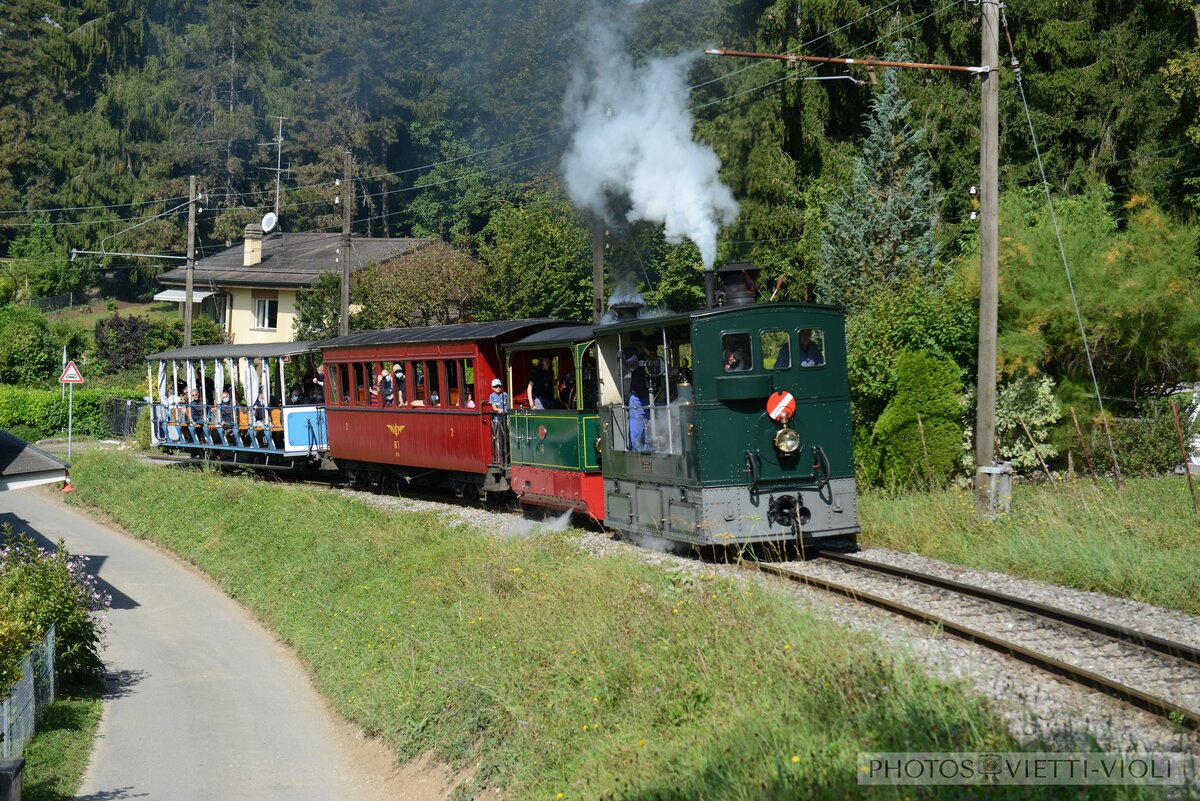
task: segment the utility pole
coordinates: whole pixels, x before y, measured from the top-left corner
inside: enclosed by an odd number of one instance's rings
[[[593,289],[593,323],[599,323],[604,313],[604,258],[606,233],[604,220],[601,215],[593,213],[592,222],[592,253],[593,269],[592,273]]]
[[[279,115],[278,120],[278,133],[276,138],[277,152],[276,180],[274,210],[277,219],[279,218],[281,203],[281,176],[282,172],[281,157],[283,139],[282,132],[283,122],[285,118]]]
[[[339,329],[339,335],[344,336],[349,333],[349,296],[351,272],[350,268],[351,246],[351,206],[353,202],[353,190],[351,178],[352,162],[352,155],[348,149],[344,155],[344,167],[342,200],[343,210],[343,236],[341,257],[341,291]]]
[[[983,77],[981,87],[980,223],[980,297],[975,445],[976,451],[976,509],[983,514],[991,511],[990,483],[981,469],[994,465],[997,361],[998,278],[998,170],[999,34],[999,0],[982,0],[982,21],[981,66],[991,68]]]
[[[196,178],[193,174],[189,179],[188,212],[188,234],[184,315],[184,347],[192,347],[193,299],[195,258],[196,204],[197,195],[196,186]]]

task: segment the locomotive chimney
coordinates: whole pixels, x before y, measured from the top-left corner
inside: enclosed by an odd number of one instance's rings
[[[612,304],[611,308],[616,316],[617,320],[625,320],[634,319],[638,317],[643,304],[635,301],[626,301]]]
[[[756,279],[760,268],[749,262],[732,262],[725,265],[717,271],[722,277],[724,288],[724,305],[729,306],[751,305],[756,302],[758,291]]]

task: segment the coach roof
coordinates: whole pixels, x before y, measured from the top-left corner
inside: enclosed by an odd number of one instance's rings
[[[519,320],[404,328],[393,328],[353,333],[319,342],[316,346],[323,350],[339,348],[420,343],[455,342],[496,339],[516,336],[562,325],[559,321],[547,317]]]
[[[217,344],[179,348],[147,356],[147,361],[170,360],[200,360],[234,358],[276,357],[302,354],[315,350],[315,343],[303,342],[281,342],[250,344]]]

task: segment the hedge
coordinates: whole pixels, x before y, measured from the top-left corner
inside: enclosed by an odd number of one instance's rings
[[[8,430],[36,431],[40,437],[54,436],[66,431],[68,424],[68,403],[59,390],[49,390],[4,386],[0,386],[0,428]],[[78,389],[74,390],[73,433],[80,436],[105,437],[111,436],[111,400],[142,400],[144,395],[135,391],[111,389]]]

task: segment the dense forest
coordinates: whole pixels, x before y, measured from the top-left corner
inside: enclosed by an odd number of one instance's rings
[[[165,265],[149,260],[68,260],[70,249],[181,253],[185,247],[187,176],[195,174],[204,195],[199,221],[201,254],[217,252],[276,203],[277,162],[281,227],[287,231],[340,230],[341,154],[353,153],[356,235],[438,237],[477,259],[484,269],[469,300],[479,317],[536,314],[589,317],[591,210],[608,218],[611,282],[627,275],[651,302],[679,309],[699,302],[701,260],[749,259],[761,265],[782,298],[843,302],[850,311],[856,423],[866,437],[896,395],[896,353],[917,350],[954,363],[967,390],[973,374],[975,325],[972,268],[978,249],[970,187],[978,183],[979,81],[960,73],[755,61],[702,55],[703,47],[972,65],[979,62],[981,12],[972,2],[798,0],[394,0],[332,3],[321,0],[11,0],[0,5],[0,252],[13,257],[0,274],[0,303],[96,286],[102,276],[143,293]],[[1001,103],[1001,367],[1014,392],[1051,377],[1058,398],[1086,404],[1089,382],[1021,93],[1040,147],[1106,396],[1129,399],[1160,395],[1200,375],[1196,214],[1200,200],[1200,6],[1190,0],[1083,2],[1024,1],[1005,6]],[[580,149],[573,110],[613,117],[635,133],[645,121],[620,106],[637,102],[681,115],[692,136],[661,152],[719,156],[719,184],[699,187],[713,242],[655,208],[655,186],[622,185],[583,202],[570,168],[605,160]],[[636,136],[611,152],[618,161],[629,148],[664,166]]]

